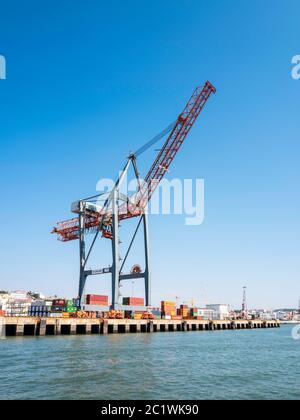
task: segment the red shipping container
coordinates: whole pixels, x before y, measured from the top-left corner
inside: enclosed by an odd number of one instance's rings
[[[107,306],[108,304],[108,300],[109,300],[108,296],[100,295],[96,295],[88,294],[86,297],[86,301],[88,305],[97,304],[103,306]]]
[[[123,304],[127,306],[145,306],[145,303],[144,298],[141,298],[132,297],[128,298],[123,298]]]
[[[65,306],[66,304],[66,300],[62,299],[56,299],[52,301],[52,306]]]
[[[108,298],[104,299],[94,299],[87,297],[86,301],[89,302],[108,302]]]
[[[108,302],[108,298],[104,299],[93,299],[87,298],[87,301],[98,302]]]
[[[88,300],[86,304],[88,305],[97,306],[109,306],[109,302],[107,301],[94,301]]]
[[[108,296],[103,295],[99,295],[89,294],[87,296],[87,300],[96,301],[108,301]]]
[[[128,301],[131,303],[137,303],[143,305],[144,305],[144,299],[142,298],[133,298]]]

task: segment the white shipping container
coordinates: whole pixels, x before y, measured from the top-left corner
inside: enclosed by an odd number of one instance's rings
[[[62,318],[62,313],[50,313],[50,317],[53,318]]]
[[[32,307],[38,306],[37,307],[41,306],[45,306],[46,304],[47,303],[43,300],[36,300],[38,301],[33,301],[31,304]]]

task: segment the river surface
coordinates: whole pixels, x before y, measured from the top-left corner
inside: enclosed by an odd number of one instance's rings
[[[293,326],[284,326],[280,329],[209,332],[188,332],[95,336],[77,336],[8,338],[0,341],[0,399],[136,399],[265,399],[300,399],[300,341],[293,340],[291,334]]]

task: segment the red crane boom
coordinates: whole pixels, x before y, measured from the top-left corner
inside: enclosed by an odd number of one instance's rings
[[[165,175],[192,127],[212,93],[217,92],[210,82],[207,82],[203,88],[196,88],[185,108],[178,118],[176,124],[149,171],[145,179],[145,190],[142,195],[141,202],[141,207],[145,207],[150,200],[155,190]]]
[[[126,207],[127,211],[120,211],[119,220],[124,220],[141,215],[171,164],[195,122],[210,97],[216,90],[212,84],[207,81],[203,88],[197,87],[194,92],[183,111],[179,116],[163,147],[156,158],[138,192],[134,196],[131,204]],[[52,233],[58,234],[58,239],[64,242],[79,239],[80,232],[78,219],[76,218],[67,221],[58,223]],[[97,228],[102,230],[103,236],[111,238],[111,234],[104,229],[103,226],[110,226],[109,215],[106,211],[107,218],[107,222],[103,224],[103,213],[94,213],[86,214],[84,224],[86,231]]]

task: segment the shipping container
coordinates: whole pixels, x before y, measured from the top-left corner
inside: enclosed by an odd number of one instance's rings
[[[71,307],[66,307],[66,312],[71,313],[73,313],[77,311],[77,308],[73,307],[69,306]]]
[[[66,300],[64,299],[56,299],[52,301],[52,305],[53,307],[58,306],[64,306],[62,307],[66,306]]]
[[[176,302],[168,301],[163,301],[162,300],[161,305],[172,306],[176,306]]]
[[[89,305],[108,306],[109,304],[109,297],[105,295],[100,295],[88,294],[86,297],[86,304]]]
[[[162,315],[165,316],[175,316],[177,315],[176,310],[171,310],[173,311],[162,311]]]
[[[52,306],[51,309],[52,312],[61,312],[63,311],[65,307],[63,306]]]
[[[152,310],[154,309],[150,310],[151,313],[156,316],[161,316],[161,310]]]
[[[145,306],[145,302],[144,298],[132,297],[124,297],[123,300],[123,305],[128,306],[138,306],[142,307]]]
[[[50,317],[53,318],[62,318],[62,312],[56,313],[52,313],[54,312],[50,313]]]
[[[92,301],[88,304],[86,305],[89,307],[96,307],[100,308],[103,307],[107,307],[109,306],[108,302],[96,302]]]
[[[177,313],[176,307],[176,303],[174,302],[163,302],[165,301],[161,302],[161,310],[164,314],[169,315],[174,315],[174,317]]]

